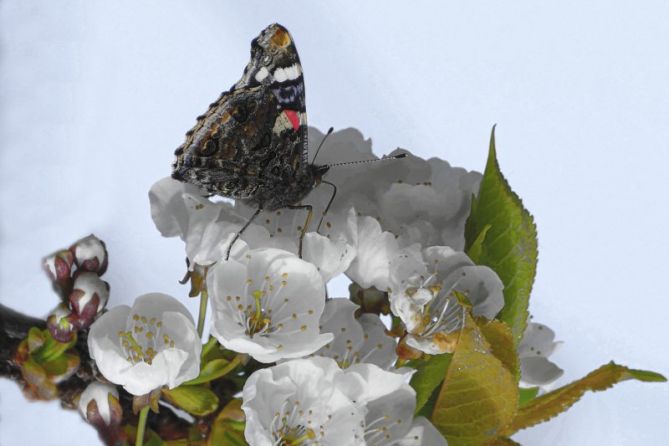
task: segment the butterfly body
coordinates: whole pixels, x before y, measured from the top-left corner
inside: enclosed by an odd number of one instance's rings
[[[274,210],[298,204],[319,182],[328,167],[308,163],[308,151],[304,83],[298,54],[292,39],[286,29],[277,24],[269,25],[252,43],[251,57],[242,77],[229,91],[223,93],[198,120],[195,126],[187,133],[186,140],[175,152],[177,158],[173,166],[172,177],[196,185],[210,193],[236,199],[265,210]]]

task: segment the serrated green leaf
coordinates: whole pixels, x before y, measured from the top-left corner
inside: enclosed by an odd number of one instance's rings
[[[183,385],[173,389],[163,389],[162,394],[169,402],[191,414],[197,416],[203,416],[212,413],[218,408],[219,400],[217,395],[208,388],[204,386],[190,385]]]
[[[532,400],[536,397],[539,391],[539,387],[532,387],[530,388],[519,388],[519,406],[522,407],[528,404]]]
[[[432,415],[431,420],[447,440],[450,446],[478,446],[496,439],[514,417],[518,406],[518,390],[514,376],[497,357],[492,354],[490,346],[471,317],[467,315],[465,325],[461,333],[444,381],[441,387]]]
[[[660,374],[654,372],[630,369],[612,362],[595,370],[583,378],[534,399],[521,408],[513,421],[503,433],[508,436],[518,431],[548,420],[565,411],[575,403],[588,391],[603,391],[622,381],[633,379],[646,382],[665,382],[666,378]]]
[[[527,324],[529,298],[536,271],[536,265],[538,256],[536,228],[531,214],[526,210],[517,194],[513,192],[500,170],[496,156],[495,137],[493,128],[490,144],[488,159],[477,197],[473,198],[470,215],[465,228],[466,252],[476,258],[478,264],[489,266],[497,273],[504,284],[505,306],[497,317],[510,326],[516,343],[520,341]]]
[[[416,361],[414,367],[417,371],[412,377],[410,384],[416,392],[416,413],[420,412],[435,391],[444,379],[453,354],[442,354],[429,357],[428,359]]]

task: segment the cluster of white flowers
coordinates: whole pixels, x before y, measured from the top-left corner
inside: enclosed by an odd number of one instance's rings
[[[299,444],[356,445],[445,445],[445,441],[426,418],[414,418],[415,392],[408,384],[412,369],[396,368],[399,346],[433,355],[453,351],[458,331],[463,327],[466,306],[471,306],[473,316],[493,319],[504,305],[503,283],[491,268],[475,265],[464,252],[464,228],[472,195],[476,193],[482,175],[453,167],[440,159],[423,160],[410,154],[403,160],[345,166],[331,169],[326,178],[338,187],[332,207],[325,213],[333,189],[319,186],[304,201],[314,207],[314,221],[304,237],[302,255],[298,256],[299,237],[306,219],[305,211],[284,209],[263,213],[240,234],[255,209],[227,200],[211,201],[193,186],[166,177],[154,184],[149,193],[153,220],[163,236],[182,238],[191,270],[203,274],[213,312],[211,333],[225,349],[248,355],[268,366],[253,373],[243,387],[243,407],[246,417],[245,437],[253,445]],[[115,307],[97,320],[89,335],[90,351],[104,377],[133,394],[144,395],[162,386],[172,388],[198,375],[201,345],[190,314],[175,299],[159,294],[141,296],[133,307]],[[532,323],[521,348],[523,381],[527,386],[547,385],[562,372],[546,358],[555,347],[550,329]],[[362,290],[387,295],[387,308],[401,327],[390,332],[378,314],[365,312],[348,298],[328,298],[327,282],[343,273]],[[331,134],[317,162],[322,164],[375,159],[370,143],[357,130],[349,129]],[[310,128],[310,145],[317,146],[324,134]]]
[[[427,420],[413,417],[416,404],[414,391],[407,383],[407,378],[404,374],[384,370],[376,365],[368,363],[354,364],[343,370],[332,358],[315,357],[308,359],[295,359],[254,373],[246,382],[243,392],[243,407],[247,418],[246,437],[250,444],[265,446],[281,444],[317,444],[337,446],[362,445],[378,446],[387,445],[446,445],[445,440]]]

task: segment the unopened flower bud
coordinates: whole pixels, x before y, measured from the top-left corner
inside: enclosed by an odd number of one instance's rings
[[[105,244],[98,238],[91,234],[75,243],[70,249],[74,257],[75,262],[80,270],[92,272],[102,275],[106,271],[108,263],[108,257]]]
[[[380,291],[373,287],[365,289],[354,282],[352,282],[349,286],[351,301],[360,306],[362,313],[387,314],[390,312],[390,306],[387,293]]]
[[[78,404],[78,408],[82,416],[90,423],[99,428],[105,426],[111,426],[120,424],[122,416],[122,409],[119,400],[119,395],[115,386],[98,382],[91,382],[81,395]]]
[[[97,274],[92,272],[84,272],[78,275],[74,283],[73,290],[69,297],[70,305],[77,319],[76,322],[79,328],[86,328],[92,323],[95,318],[105,307],[109,296],[109,286],[106,282],[101,280]]]
[[[44,258],[43,262],[44,268],[51,279],[60,282],[67,280],[70,278],[72,266],[74,262],[74,256],[70,250],[62,250]]]
[[[61,303],[49,313],[46,321],[47,327],[54,339],[58,340],[60,342],[70,342],[74,337],[77,331],[77,328],[73,321],[77,318],[72,313],[71,309],[66,304]]]

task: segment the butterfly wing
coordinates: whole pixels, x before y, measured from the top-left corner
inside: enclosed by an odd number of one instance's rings
[[[218,101],[212,105],[205,115],[199,117],[198,123],[187,135],[186,141],[175,153],[177,158],[173,168],[173,177],[201,187],[211,193],[238,199],[247,199],[252,197],[257,186],[263,164],[272,159],[272,139],[271,130],[265,129],[265,123],[274,119],[276,114],[276,101],[267,89],[257,87],[253,88],[243,88],[224,93]]]
[[[308,165],[308,150],[304,83],[298,54],[292,39],[286,29],[275,23],[266,28],[252,43],[251,58],[240,81],[213,103],[205,114],[199,117],[196,126],[188,132],[185,143],[175,151],[177,159],[173,167],[173,177],[199,186],[211,193],[252,202],[271,208],[276,208],[299,201],[313,186]]]

